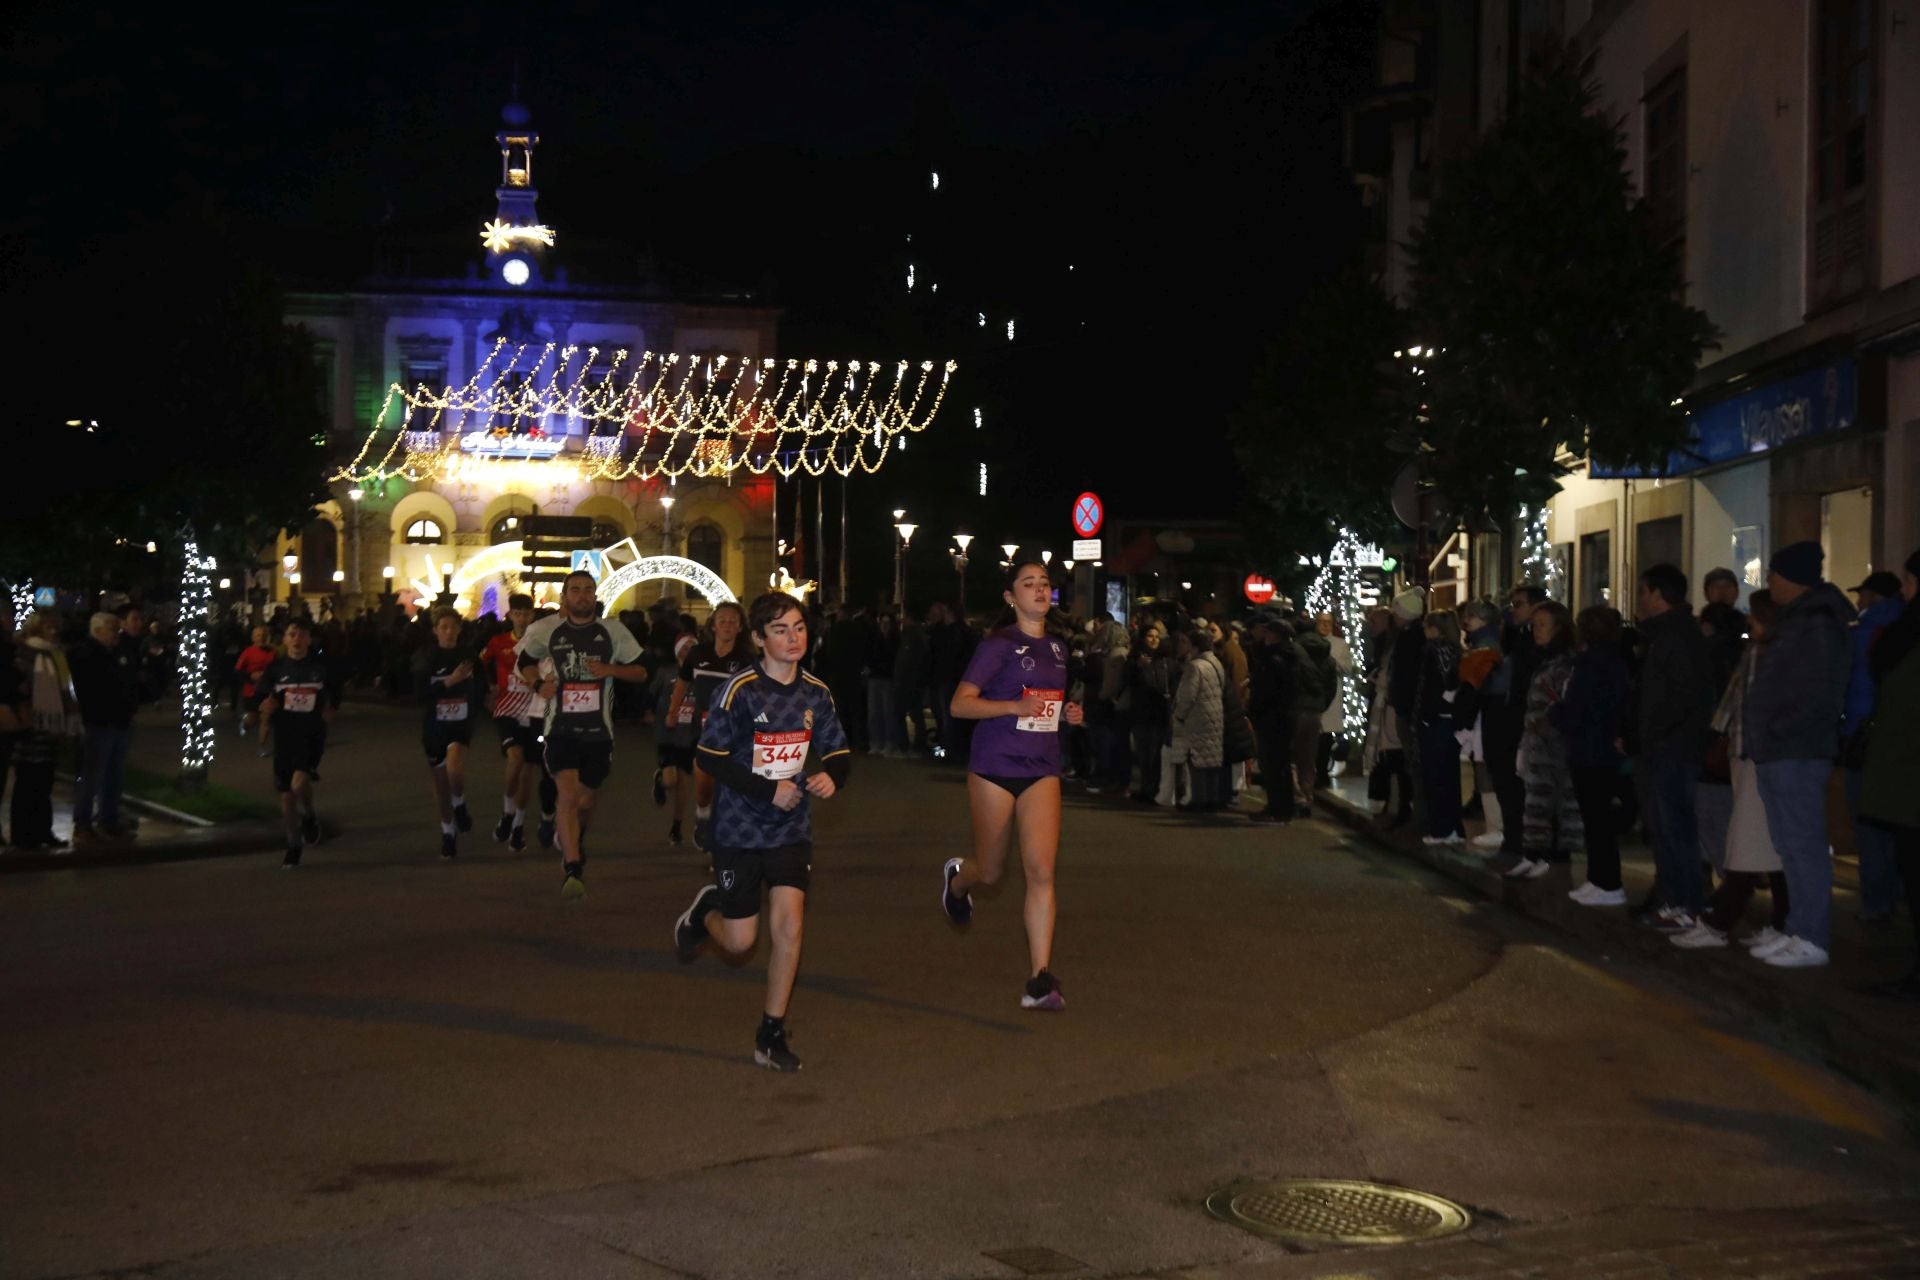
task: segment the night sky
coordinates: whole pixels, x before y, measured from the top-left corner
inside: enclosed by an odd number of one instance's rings
[[[499,167],[490,136],[515,77],[544,140],[534,162],[542,216],[576,252],[575,279],[649,275],[684,297],[750,293],[786,308],[781,340],[788,354],[958,357],[960,405],[988,405],[992,429],[966,440],[960,415],[892,481],[943,518],[968,519],[953,475],[984,454],[1002,476],[990,504],[1006,512],[1067,501],[1079,485],[1106,486],[1110,510],[1231,516],[1236,497],[1222,421],[1243,394],[1247,367],[1308,285],[1346,260],[1360,217],[1340,161],[1342,105],[1368,84],[1374,19],[1359,0],[1181,5],[1110,1],[1055,5],[649,6],[366,5],[256,9],[246,21],[180,6],[42,6],[14,12],[1,87],[17,176],[3,215],[8,274],[59,269],[96,233],[160,216],[182,200],[215,200],[290,283],[341,282],[378,266],[395,245],[472,254]],[[907,262],[914,261],[924,292],[905,295]],[[1020,318],[1020,341],[1004,343],[1006,317]]]

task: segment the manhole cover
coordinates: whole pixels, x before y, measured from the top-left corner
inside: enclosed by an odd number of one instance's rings
[[[1209,1195],[1205,1205],[1213,1215],[1258,1234],[1299,1242],[1362,1245],[1402,1243],[1454,1234],[1471,1226],[1471,1215],[1457,1204],[1424,1192],[1368,1182],[1318,1179],[1297,1179],[1263,1183],[1239,1184]]]

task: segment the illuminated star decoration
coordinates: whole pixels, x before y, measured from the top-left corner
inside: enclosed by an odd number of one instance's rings
[[[555,242],[555,235],[552,229],[543,225],[516,225],[497,220],[492,220],[484,224],[482,233],[483,243],[490,253],[504,252],[520,241],[534,242],[550,248]]]

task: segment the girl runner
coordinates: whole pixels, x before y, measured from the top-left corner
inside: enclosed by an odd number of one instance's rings
[[[1047,567],[1040,559],[1015,556],[1004,595],[1008,608],[975,653],[950,703],[955,718],[979,721],[972,738],[968,783],[974,845],[973,857],[948,859],[943,869],[942,906],[953,925],[966,926],[972,916],[971,887],[998,883],[1010,845],[1017,843],[1026,880],[1024,915],[1032,970],[1020,1003],[1026,1009],[1059,1010],[1065,1007],[1060,985],[1049,969],[1055,922],[1054,870],[1060,830],[1060,722],[1078,726],[1084,720],[1081,704],[1067,702],[1067,644],[1065,628],[1049,626],[1052,588]]]

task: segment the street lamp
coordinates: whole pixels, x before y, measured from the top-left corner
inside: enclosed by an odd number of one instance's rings
[[[1018,550],[1020,545],[1013,543],[1000,544],[1004,559],[1008,566],[1011,567],[1011,561]]]
[[[1051,550],[1042,550],[1041,557],[1043,565],[1050,566],[1051,562],[1052,554]]]
[[[965,572],[969,562],[967,554],[968,547],[974,536],[967,533],[955,533],[952,539],[959,549],[952,557],[959,579],[959,608],[963,615],[965,610]]]
[[[351,504],[348,527],[348,550],[349,562],[353,567],[353,588],[356,593],[360,590],[361,576],[358,549],[358,526],[360,522],[359,504],[364,495],[364,489],[358,486],[353,486],[346,491]]]
[[[896,550],[896,590],[895,599],[896,607],[904,607],[907,581],[906,572],[905,553],[909,546],[911,538],[919,526],[912,522],[900,521],[894,526],[900,538],[900,543]],[[896,514],[904,515],[904,511]]]

